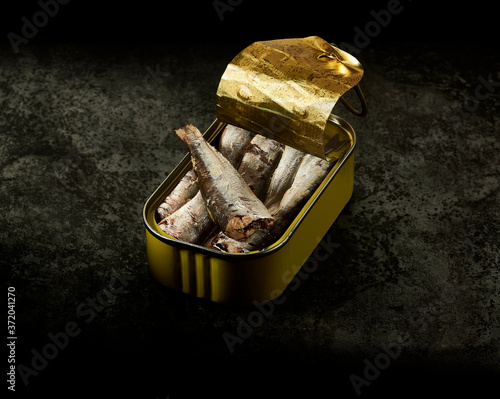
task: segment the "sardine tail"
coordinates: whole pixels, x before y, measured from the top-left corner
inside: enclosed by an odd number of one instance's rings
[[[175,129],[175,132],[181,140],[187,144],[188,144],[192,141],[199,138],[202,138],[202,134],[200,132],[194,125],[190,124],[187,125],[178,129]]]

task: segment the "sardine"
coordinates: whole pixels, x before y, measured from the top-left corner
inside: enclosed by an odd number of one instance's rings
[[[237,169],[242,159],[246,147],[255,135],[254,133],[239,127],[229,124],[227,124],[221,135],[219,143],[219,150],[222,155]]]
[[[270,175],[278,162],[282,152],[282,145],[274,140],[265,137],[228,124],[219,143],[219,151],[229,160],[252,190],[257,197],[262,200],[267,188]],[[223,234],[220,229],[213,231],[204,244],[204,246],[211,249],[217,249],[212,246],[212,242],[218,234]]]
[[[284,233],[294,218],[309,199],[313,193],[324,179],[334,164],[310,154],[306,154],[303,158],[294,177],[292,185],[285,193],[279,205],[276,210],[272,215],[275,220],[273,224],[264,229],[257,231],[250,237],[244,240],[237,240],[222,234],[217,235],[212,242],[212,246],[222,251],[236,253],[243,253],[252,251],[261,250],[275,241]]]
[[[173,213],[196,195],[198,191],[197,178],[195,171],[190,169],[177,185],[159,206],[157,210],[158,216],[162,219]],[[237,168],[243,156],[244,150],[255,134],[241,128],[228,124],[222,134],[219,144],[220,152]]]
[[[189,170],[170,193],[158,207],[157,212],[161,220],[173,213],[180,208],[196,195],[198,191],[197,178],[196,174],[193,170]]]
[[[255,195],[237,171],[225,157],[216,149],[207,142],[196,127],[191,124],[174,131],[182,139],[191,153],[193,166],[198,178],[198,184],[212,218],[226,235],[235,239],[242,239],[250,237],[257,229],[265,228],[273,224],[273,219],[265,206]]]
[[[241,163],[238,169],[239,173],[255,194],[260,200],[264,200],[266,192],[271,176],[281,157],[282,151],[282,145],[276,141],[257,134],[253,138],[245,149]]]
[[[235,167],[239,164],[238,172],[249,186],[257,197],[262,200],[266,192],[266,188],[271,175],[281,157],[282,149],[282,145],[276,141],[257,134],[257,135],[233,126],[232,129],[224,131],[224,140],[221,140],[219,152],[224,156],[224,148],[226,153],[230,151],[238,151],[238,157],[231,153],[231,157],[226,157]],[[204,246],[211,249],[217,249],[212,246],[212,242],[218,234],[223,234],[220,229],[212,232],[204,242]]]
[[[310,154],[306,154],[303,158],[296,173],[291,186],[285,193],[280,201],[279,210],[281,212],[291,213],[292,211],[300,209],[309,199],[312,194],[316,190],[327,175],[335,163],[336,162],[330,162]]]
[[[196,243],[202,235],[209,227],[211,220],[207,210],[205,201],[200,191],[193,197],[193,198],[172,214],[168,216],[158,223],[159,227],[167,234],[182,241],[192,243]]]
[[[205,244],[206,247],[224,252],[231,253],[247,253],[252,251],[253,245],[253,241],[256,241],[258,246],[262,243],[262,245],[265,245],[266,240],[259,238],[259,240],[255,240],[255,238],[251,241],[247,240],[236,240],[229,237],[222,232],[220,232],[214,236],[210,242]],[[251,237],[257,237],[257,233],[254,233]]]
[[[306,154],[301,151],[289,146],[285,146],[280,160],[271,178],[264,202],[264,203],[268,209],[274,206],[278,206],[286,190],[291,186],[298,168],[302,160]]]
[[[201,241],[200,245],[201,245],[209,249],[216,250],[218,249],[212,246],[212,242],[218,234],[223,234],[215,223],[212,222],[212,225],[215,227],[206,233]]]
[[[210,217],[206,205],[197,185],[197,178],[196,173],[193,168],[184,177],[159,207],[158,213],[162,220],[159,223],[160,228],[166,233],[181,240],[192,243],[200,243],[205,246],[209,246],[216,233],[220,231]],[[238,166],[243,155],[243,151],[255,134],[233,126],[225,129],[219,145],[223,150],[231,156],[231,161],[234,167]],[[172,203],[176,205],[177,209],[173,209]],[[233,148],[236,153],[231,153]],[[180,212],[174,212],[178,209]],[[196,224],[191,223],[194,220]],[[165,220],[168,216],[172,216]]]

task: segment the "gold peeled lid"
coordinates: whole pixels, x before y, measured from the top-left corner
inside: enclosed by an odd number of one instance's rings
[[[316,36],[306,38],[277,40],[256,42],[246,48],[237,55],[227,67],[220,81],[217,93],[217,115],[220,120],[269,137],[308,153],[330,160],[338,159],[350,146],[351,136],[338,124],[332,124],[331,112],[336,103],[344,93],[358,84],[363,74],[363,68],[356,58]]]

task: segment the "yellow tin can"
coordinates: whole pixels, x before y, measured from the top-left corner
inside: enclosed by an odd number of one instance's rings
[[[158,227],[155,212],[161,202],[192,166],[190,156],[186,156],[147,200],[143,210],[143,216],[146,228],[148,262],[153,277],[162,284],[177,290],[216,302],[235,305],[250,305],[255,301],[262,302],[270,300],[281,294],[324,236],[352,196],[354,180],[354,150],[356,143],[355,132],[347,122],[337,117],[337,121],[351,138],[351,144],[345,154],[340,158],[280,239],[264,250],[240,254],[225,253],[197,245],[183,242],[169,237]],[[205,139],[210,142],[214,141],[222,131],[226,124],[217,119],[204,134]]]
[[[183,159],[147,200],[143,209],[143,217],[146,229],[148,262],[153,277],[165,286],[219,303],[244,306],[272,300],[281,294],[310,256],[352,196],[354,181],[354,153],[356,138],[353,128],[344,120],[330,113],[333,106],[349,88],[354,87],[364,107],[360,112],[347,105],[354,113],[364,114],[366,109],[363,97],[358,85],[362,69],[355,59],[316,37],[303,39],[268,42],[245,50],[233,60],[223,76],[218,92],[218,117],[203,135],[212,144],[217,142],[227,122],[270,137],[286,144],[336,162],[334,166],[280,238],[264,250],[245,253],[226,253],[199,245],[183,242],[167,235],[159,228],[156,213],[158,206],[192,167],[190,154],[186,155]],[[301,83],[308,89],[307,78],[319,85],[306,93],[302,87],[293,89],[309,96],[308,103],[297,97],[297,93],[289,93],[288,101],[268,101],[260,94],[254,98],[256,81],[261,85],[266,78],[282,92],[282,88],[276,81],[284,70],[294,71],[301,60],[296,54],[305,58],[306,67],[310,67],[312,56],[320,64],[311,75],[301,70],[307,80]],[[332,86],[328,80],[318,78],[326,63],[337,84]],[[263,60],[248,68],[247,55],[254,61],[259,50],[263,55]],[[325,99],[320,96],[329,96],[326,87],[333,90],[329,100],[330,114],[325,114]],[[266,129],[264,120],[272,120],[274,129]],[[315,140],[309,140],[303,133],[310,131]],[[321,97],[316,110],[313,96]],[[295,57],[293,66],[289,67],[289,60]],[[273,108],[273,103],[280,103],[279,109]],[[318,115],[327,115],[323,123]],[[269,62],[273,63],[271,73],[268,67]],[[277,96],[274,91],[267,96]]]

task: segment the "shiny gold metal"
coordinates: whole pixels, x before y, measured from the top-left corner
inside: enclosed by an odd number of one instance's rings
[[[336,121],[335,117],[328,123],[333,108],[338,100],[342,100],[348,109],[359,115],[366,113],[366,104],[357,85],[363,76],[363,68],[356,58],[316,36],[299,39],[290,39],[256,42],[239,53],[227,67],[221,79],[217,93],[217,113],[219,120],[259,133],[301,150],[331,161],[339,158],[350,146],[351,138]],[[356,110],[341,98],[343,94],[354,86],[362,104],[362,111]]]

